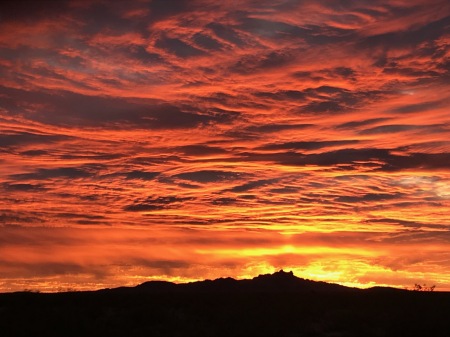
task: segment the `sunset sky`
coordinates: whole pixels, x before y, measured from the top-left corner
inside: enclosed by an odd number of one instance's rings
[[[11,1],[0,6],[0,292],[28,289],[44,291],[130,286],[150,280],[189,281],[222,277],[247,278],[284,269],[300,277],[360,287],[380,285],[411,287],[415,283],[435,285],[437,290],[450,290],[450,2],[446,0],[285,0],[87,1]]]

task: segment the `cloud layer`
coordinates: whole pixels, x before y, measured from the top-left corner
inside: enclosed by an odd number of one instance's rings
[[[450,80],[450,4],[442,0],[312,1],[258,1],[222,2],[202,0],[110,2],[94,1],[18,1],[0,5],[0,192],[0,291],[34,288],[54,290],[59,287],[94,288],[136,283],[148,279],[190,280],[224,276],[245,277],[282,268],[292,269],[304,277],[361,286],[380,284],[407,286],[424,281],[450,291],[450,217]]]

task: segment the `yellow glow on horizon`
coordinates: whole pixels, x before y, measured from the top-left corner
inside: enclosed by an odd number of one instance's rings
[[[379,250],[377,253],[365,249],[351,248],[337,248],[325,246],[310,246],[304,247],[289,245],[284,245],[279,247],[267,248],[262,248],[262,247],[247,249],[248,248],[238,249],[212,249],[206,250],[200,249],[196,250],[196,253],[203,254],[211,254],[218,257],[223,256],[249,257],[256,256],[276,255],[285,254],[295,254],[300,255],[304,254],[309,255],[322,254],[353,255],[368,256],[366,257],[377,256],[380,252]]]

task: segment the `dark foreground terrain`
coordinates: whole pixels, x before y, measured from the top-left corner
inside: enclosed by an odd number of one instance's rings
[[[27,292],[0,294],[0,335],[5,337],[12,336],[92,336],[248,336],[450,336],[450,292],[421,292],[381,288],[362,290],[297,278],[291,273],[281,271],[272,275],[263,275],[251,280],[222,279],[180,285],[164,282],[149,282],[133,288],[108,289],[92,292],[80,292],[45,294]]]

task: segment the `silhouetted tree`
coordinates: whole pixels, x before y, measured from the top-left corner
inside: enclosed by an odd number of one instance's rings
[[[415,283],[413,289],[411,290],[416,291],[434,291],[435,287],[436,287],[435,285],[431,286],[427,286],[426,284],[421,285],[417,283]]]

